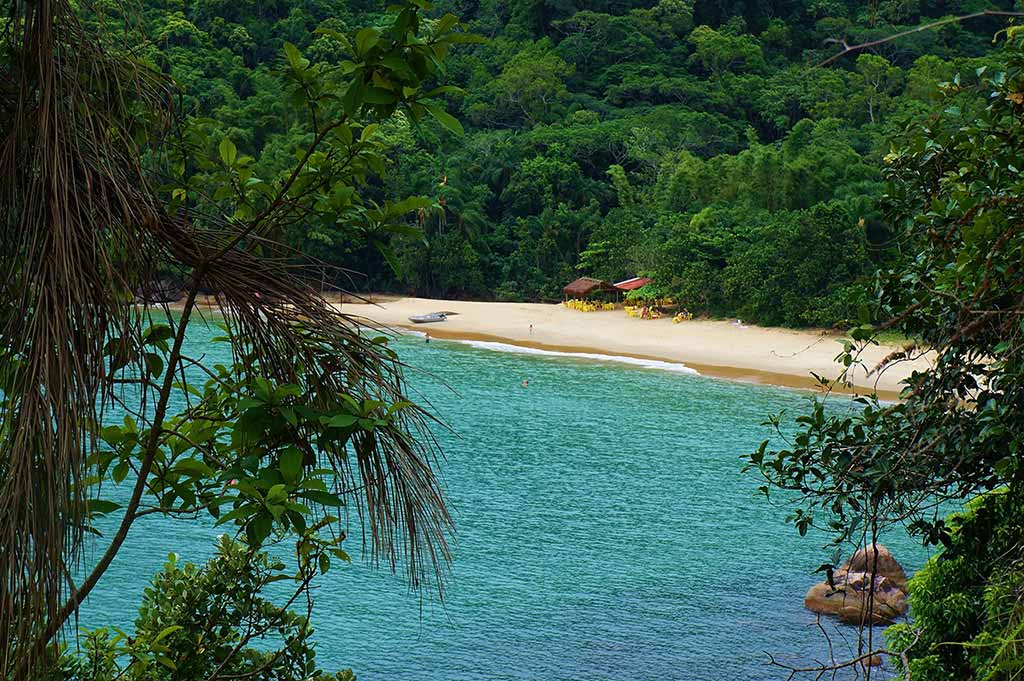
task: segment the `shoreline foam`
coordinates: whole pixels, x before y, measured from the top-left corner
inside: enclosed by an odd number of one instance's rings
[[[494,341],[488,341],[456,338],[451,341],[476,348],[509,353],[559,358],[589,360],[603,362],[628,364],[638,367],[694,375],[700,375],[698,371],[681,363],[668,362],[661,360],[637,358],[626,355],[550,350],[523,345],[518,345]]]
[[[642,320],[628,317],[621,310],[584,313],[555,304],[477,302],[408,298],[379,298],[372,304],[342,303],[341,309],[388,327],[429,334],[434,338],[503,346],[508,351],[547,353],[594,361],[615,361],[618,356],[633,364],[655,368],[660,364],[677,366],[676,371],[739,381],[813,390],[819,387],[811,372],[834,379],[841,367],[833,360],[841,352],[840,337],[829,332],[770,328],[713,320],[693,320],[673,325],[670,319]],[[854,372],[854,389],[840,392],[877,393],[881,399],[898,399],[902,379],[929,365],[924,359],[892,365],[883,372],[871,374],[863,367]],[[456,312],[446,322],[417,325],[409,321],[408,316],[440,310]],[[866,367],[874,367],[881,359],[898,348],[884,345],[868,347],[863,354]]]

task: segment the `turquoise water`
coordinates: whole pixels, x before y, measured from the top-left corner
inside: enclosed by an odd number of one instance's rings
[[[401,579],[359,563],[332,571],[319,582],[315,618],[319,660],[325,669],[353,668],[362,680],[538,679],[546,681],[633,679],[780,679],[787,675],[766,665],[766,651],[796,662],[827,655],[824,639],[801,604],[804,592],[816,579],[810,572],[822,562],[821,537],[800,538],[783,520],[786,512],[756,496],[757,480],[741,474],[740,456],[769,435],[763,417],[782,409],[799,410],[808,400],[804,393],[623,364],[513,353],[409,336],[396,341],[414,385],[456,432],[437,432],[447,457],[443,471],[459,531],[445,605],[409,592]],[[208,559],[217,530],[195,522],[150,518],[143,518],[82,611],[81,626],[130,626],[143,589],[171,550],[192,562]],[[909,569],[919,568],[927,554],[904,536],[886,542]],[[193,345],[209,352],[220,352],[197,333]],[[853,629],[841,628],[836,634],[854,637]]]

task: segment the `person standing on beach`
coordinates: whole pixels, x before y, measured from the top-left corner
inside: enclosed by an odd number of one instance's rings
[[[532,322],[529,326],[529,334],[532,335],[533,333],[533,326]]]

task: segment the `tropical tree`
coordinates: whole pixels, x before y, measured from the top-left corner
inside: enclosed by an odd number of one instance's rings
[[[0,92],[3,223],[0,256],[5,278],[0,309],[0,602],[0,678],[26,679],[44,667],[72,618],[126,542],[137,518],[156,513],[175,518],[210,517],[237,533],[253,561],[266,542],[293,541],[297,563],[288,578],[303,590],[315,572],[344,557],[345,528],[331,510],[344,505],[361,513],[372,559],[405,570],[414,587],[434,582],[446,565],[451,524],[435,473],[435,454],[424,411],[407,400],[400,362],[383,339],[320,299],[302,260],[274,239],[289,224],[345,224],[357,237],[386,249],[387,235],[411,231],[403,217],[427,203],[421,199],[375,203],[362,194],[385,170],[384,146],[374,139],[378,123],[401,109],[414,122],[429,115],[456,132],[462,129],[435,98],[448,90],[435,87],[442,60],[455,43],[469,41],[453,14],[427,21],[422,0],[395,6],[382,24],[346,34],[325,30],[348,50],[344,69],[312,63],[288,43],[280,75],[289,104],[303,117],[306,132],[291,147],[297,161],[277,175],[261,177],[232,140],[174,112],[172,82],[133,57],[132,19],[60,0],[9,3],[0,67],[6,87]],[[234,361],[210,368],[187,352],[186,341],[203,291],[215,294]],[[83,540],[104,513],[121,517],[95,565],[83,564]],[[152,302],[164,296],[168,274],[181,283],[185,300],[175,312]],[[132,490],[122,508],[109,497],[111,482]],[[233,667],[226,659],[212,679]],[[188,396],[178,413],[173,406],[180,395]]]
[[[715,79],[721,78],[728,71],[755,71],[763,69],[765,65],[761,48],[751,36],[733,35],[723,31],[716,30],[706,25],[700,25],[692,31],[689,38],[694,47],[693,61],[698,64]]]
[[[874,306],[862,308],[863,324],[855,329],[840,358],[846,367],[859,367],[859,351],[885,328],[919,340],[867,371],[876,374],[897,363],[928,353],[933,366],[910,375],[898,404],[860,397],[857,411],[829,411],[820,399],[782,449],[766,443],[750,456],[750,463],[766,480],[765,493],[788,489],[800,501],[792,520],[802,534],[814,525],[830,529],[838,542],[875,543],[886,528],[902,523],[928,543],[947,547],[911,584],[912,622],[893,631],[898,665],[913,679],[1011,679],[1024,667],[1020,641],[1022,619],[1021,578],[1024,553],[1020,499],[1024,498],[1024,466],[1020,460],[1024,435],[1024,283],[1020,267],[1024,250],[1022,197],[1024,189],[1016,164],[1024,150],[1020,119],[1024,106],[1024,46],[1019,30],[1010,30],[1003,68],[985,72],[976,92],[982,107],[957,107],[962,88],[947,88],[938,114],[910,128],[887,160],[890,182],[886,203],[906,257],[881,276]],[[944,510],[974,498],[966,514],[944,520]]]
[[[318,667],[311,623],[312,601],[301,597],[318,572],[310,570],[294,584],[280,606],[265,595],[273,585],[293,579],[286,563],[222,535],[218,540],[214,556],[203,566],[182,562],[174,552],[144,592],[130,637],[119,629],[103,627],[81,633],[75,647],[70,646],[42,676],[41,681],[103,681],[114,678],[129,681],[188,681],[211,678],[263,678],[278,681],[355,681],[351,669],[328,674]]]
[[[489,104],[479,106],[475,115],[505,125],[523,123],[530,125],[551,121],[560,115],[568,97],[565,80],[573,72],[573,68],[554,52],[549,40],[542,40],[519,51],[504,67],[487,89]]]
[[[894,67],[884,58],[876,55],[863,54],[857,57],[853,88],[855,96],[852,106],[866,108],[870,124],[876,124],[891,105],[892,97],[900,86],[903,75],[899,69]]]

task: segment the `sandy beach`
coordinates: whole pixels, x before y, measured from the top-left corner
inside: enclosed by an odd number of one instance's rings
[[[346,302],[340,306],[345,313],[365,317],[388,327],[413,328],[437,338],[493,341],[554,351],[593,353],[682,363],[705,375],[798,388],[815,388],[812,372],[834,379],[841,369],[834,359],[842,349],[838,336],[822,332],[761,327],[729,321],[692,320],[673,325],[671,319],[645,320],[628,317],[624,311],[581,312],[556,304],[475,302],[406,298],[374,297],[372,304]],[[869,375],[866,367],[857,368],[852,380],[858,392],[877,391],[880,396],[890,399],[898,395],[900,381],[916,369],[927,367],[925,359],[895,364],[883,372]],[[862,356],[869,369],[898,347],[880,346],[867,348]],[[445,322],[416,325],[408,317],[438,311],[455,312]]]

